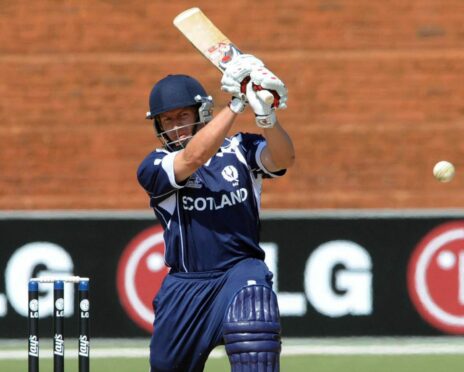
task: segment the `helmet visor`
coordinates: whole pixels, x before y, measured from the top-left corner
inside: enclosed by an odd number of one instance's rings
[[[194,135],[206,124],[198,120],[197,122],[175,126],[174,128],[168,130],[164,130],[161,124],[158,123],[158,128],[156,128],[157,136],[165,148],[171,151],[177,151],[183,149]]]

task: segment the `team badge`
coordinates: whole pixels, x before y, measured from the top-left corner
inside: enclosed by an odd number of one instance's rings
[[[201,180],[196,174],[192,175],[186,184],[185,187],[198,189],[202,188],[202,184]]]
[[[221,174],[226,181],[231,182],[233,186],[237,186],[239,185],[238,178],[238,173],[237,169],[233,166],[232,165],[228,165],[223,169]]]

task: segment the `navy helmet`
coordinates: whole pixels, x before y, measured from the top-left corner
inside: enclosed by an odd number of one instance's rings
[[[176,151],[184,147],[188,141],[197,131],[199,127],[209,122],[212,118],[212,112],[213,102],[211,96],[208,96],[201,84],[195,79],[186,75],[169,75],[156,83],[152,89],[149,98],[149,104],[150,110],[146,115],[146,119],[154,120],[154,126],[157,136],[163,144],[166,149],[170,151]],[[173,110],[187,107],[198,107],[198,113],[197,121],[186,126],[193,126],[192,136],[182,140],[178,140],[177,133],[173,133],[179,128],[169,131],[165,131],[162,127],[158,117],[161,114]],[[170,132],[172,138],[168,137],[168,132]]]

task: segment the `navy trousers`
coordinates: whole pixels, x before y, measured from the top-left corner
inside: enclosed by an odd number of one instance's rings
[[[178,273],[168,274],[164,280],[161,288],[153,302],[153,306],[155,314],[154,329],[150,344],[150,357],[151,371],[203,371],[205,363],[211,350],[218,345],[223,343],[223,335],[222,328],[227,308],[238,291],[248,285],[262,285],[272,288],[272,274],[262,260],[249,258],[238,263],[228,271],[222,272]]]

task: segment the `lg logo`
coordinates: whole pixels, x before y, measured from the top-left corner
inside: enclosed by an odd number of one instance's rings
[[[22,316],[26,317],[28,312],[28,288],[27,283],[31,277],[50,276],[62,275],[67,276],[72,275],[74,266],[72,258],[64,248],[56,244],[49,242],[31,242],[20,247],[15,251],[6,264],[5,275],[5,286],[6,294],[0,294],[0,317],[7,316],[7,299],[16,312]],[[46,317],[53,314],[53,286],[43,286],[41,289],[40,304],[40,318]],[[65,283],[66,296],[63,305],[65,309],[64,316],[69,317],[73,315],[74,309],[74,286],[70,283]]]
[[[435,327],[449,333],[464,334],[464,221],[447,223],[439,226],[428,233],[417,246],[410,260],[408,271],[408,287],[410,296],[420,315],[428,322]]]
[[[156,226],[145,230],[138,234],[127,246],[124,251],[119,262],[117,273],[117,287],[121,302],[124,308],[132,320],[142,328],[151,333],[154,318],[151,304],[155,294],[161,286],[162,282],[169,269],[164,265],[164,248],[163,231],[161,226]]]
[[[329,317],[339,317],[347,315],[368,315],[372,313],[373,296],[372,291],[372,264],[370,255],[363,247],[351,241],[337,240],[324,243],[319,246],[311,253],[307,259],[304,272],[302,276],[303,280],[304,293],[288,293],[279,291],[278,246],[273,243],[266,243],[260,244],[266,253],[266,263],[274,275],[274,290],[277,294],[280,310],[282,316],[303,316],[307,311],[307,302],[311,303],[317,311]]]
[[[279,292],[278,247],[275,243],[261,243],[262,248],[266,251],[266,263],[274,275],[274,289],[277,295],[281,316],[303,316],[307,311],[307,301],[311,303],[318,312],[330,317],[340,317],[346,315],[367,315],[372,313],[372,265],[370,256],[364,248],[351,241],[332,241],[318,246],[307,259],[305,270],[302,274],[304,293]],[[143,231],[132,240],[125,250],[121,258],[118,269],[118,289],[123,307],[134,322],[147,331],[151,333],[153,321],[152,301],[168,271],[164,264],[164,249],[163,232],[160,225]]]

